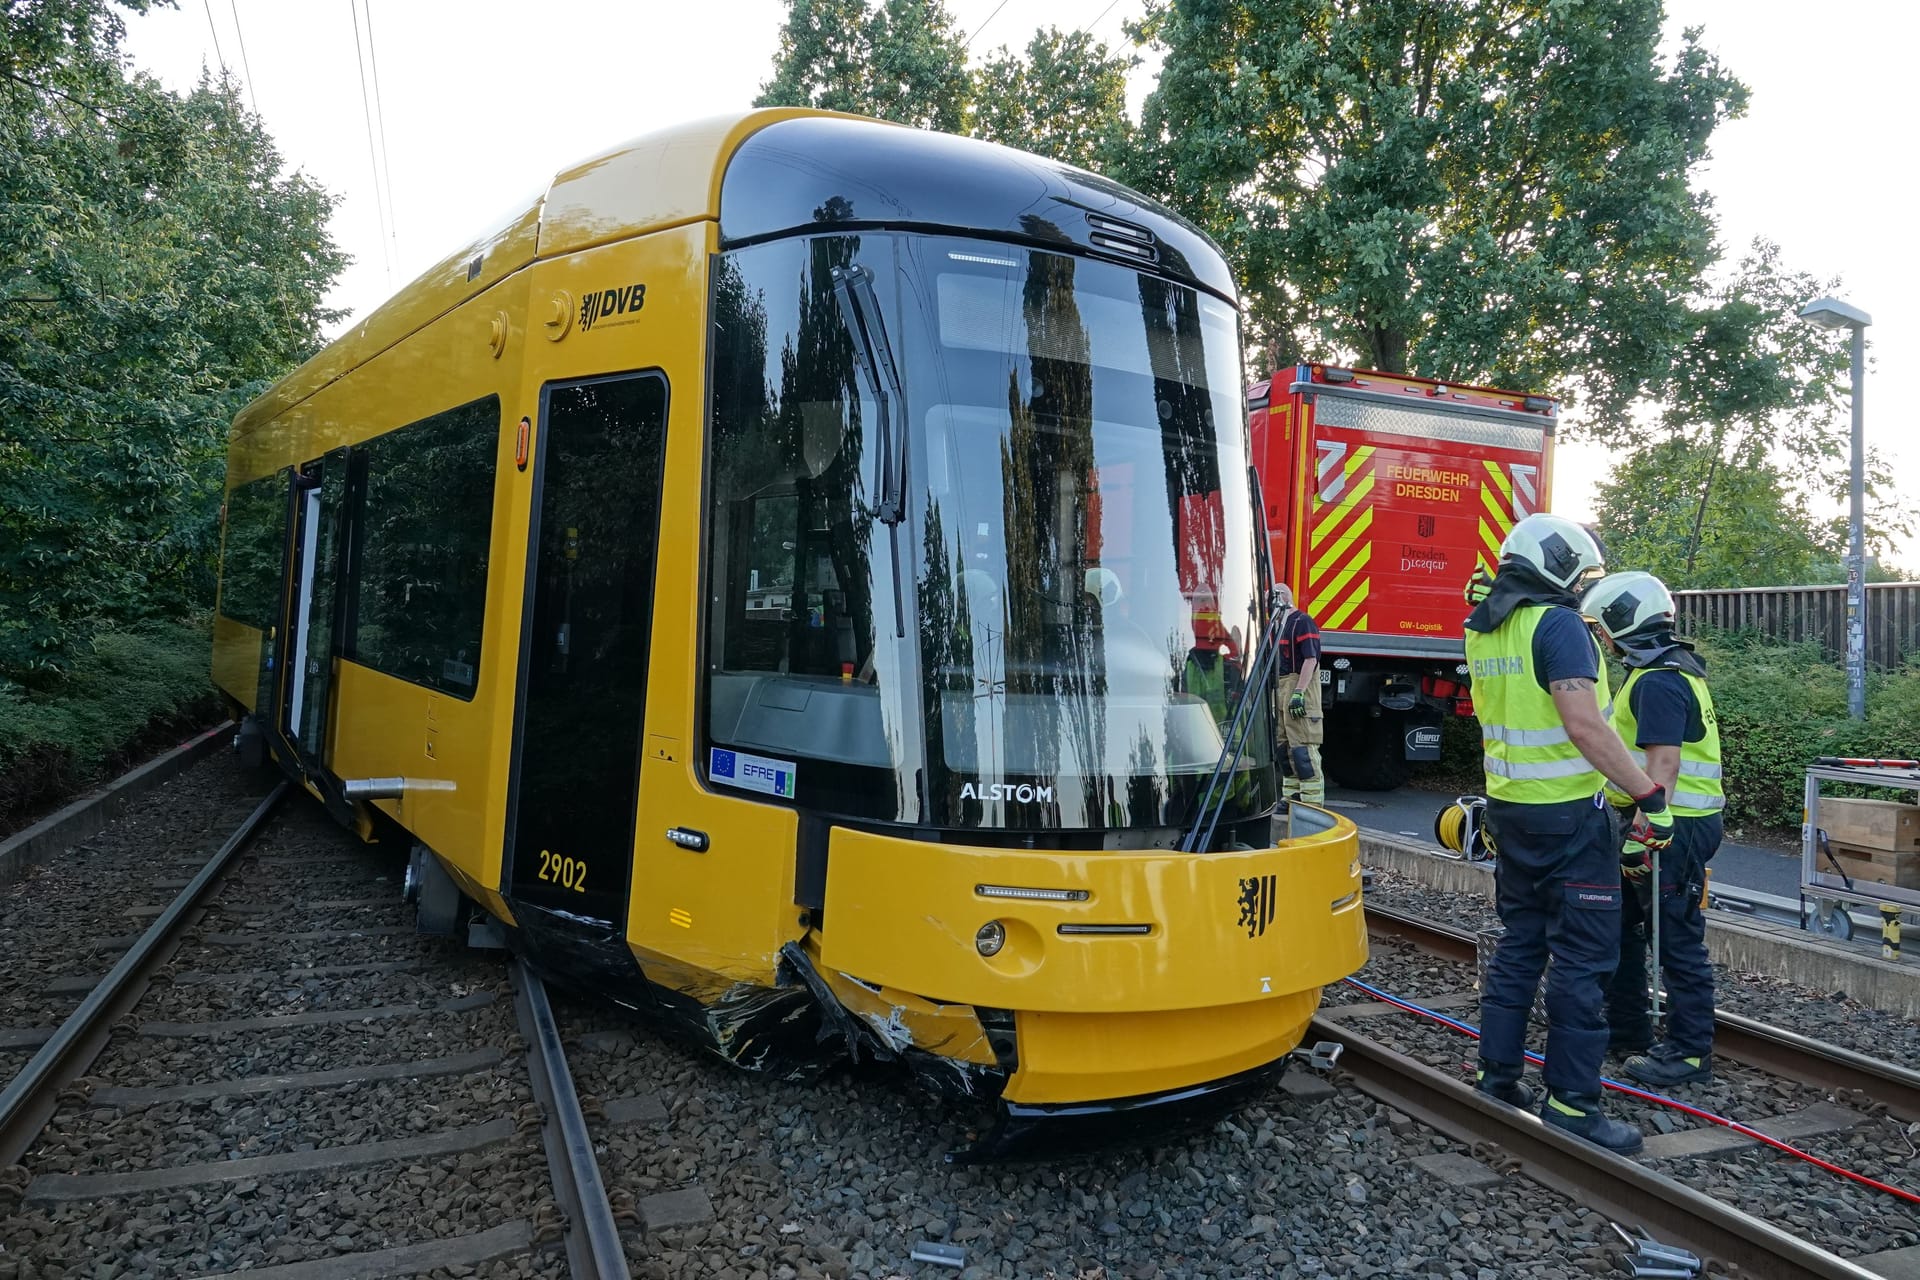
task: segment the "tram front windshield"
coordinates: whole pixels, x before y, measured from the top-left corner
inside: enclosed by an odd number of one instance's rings
[[[1256,539],[1242,422],[1235,311],[1209,294],[1116,264],[992,242],[899,234],[857,234],[772,242],[724,254],[716,263],[709,459],[706,717],[709,783],[770,793],[825,812],[941,828],[1166,832],[1186,821],[1215,764],[1257,642]],[[1263,704],[1231,779],[1226,822],[1271,808],[1270,735]]]

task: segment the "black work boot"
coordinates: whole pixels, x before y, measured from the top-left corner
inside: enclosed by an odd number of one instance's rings
[[[1550,1093],[1540,1113],[1544,1122],[1611,1151],[1621,1154],[1631,1154],[1639,1151],[1643,1144],[1642,1132],[1634,1125],[1607,1117],[1602,1110],[1599,1097],[1557,1096]]]
[[[1711,1061],[1709,1056],[1684,1057],[1672,1052],[1667,1045],[1655,1046],[1650,1054],[1630,1058],[1625,1064],[1625,1074],[1638,1083],[1656,1087],[1668,1087],[1679,1084],[1707,1082],[1712,1080]]]
[[[1521,1109],[1531,1108],[1536,1100],[1533,1090],[1520,1079],[1523,1067],[1515,1065],[1489,1063],[1483,1061],[1476,1074],[1476,1089],[1499,1101]]]

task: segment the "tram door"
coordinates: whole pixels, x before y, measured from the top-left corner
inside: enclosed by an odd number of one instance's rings
[[[537,447],[505,857],[513,898],[623,932],[629,889],[647,681],[667,402],[667,383],[656,373],[549,384],[543,389]]]
[[[299,582],[290,674],[292,685],[288,701],[289,722],[286,728],[311,769],[321,766],[332,682],[336,624],[346,542],[344,528],[350,452],[344,449],[328,455],[317,466],[317,483],[300,494]]]
[[[348,541],[344,532],[350,456],[344,449],[287,472],[290,505],[287,566],[289,615],[278,657],[284,676],[274,727],[309,775],[324,773],[324,754],[343,563]]]

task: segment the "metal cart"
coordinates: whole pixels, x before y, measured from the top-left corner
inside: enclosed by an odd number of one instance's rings
[[[1827,758],[1810,765],[1806,772],[1800,886],[1802,919],[1804,928],[1845,940],[1852,938],[1856,925],[1847,908],[1858,904],[1876,910],[1883,904],[1897,904],[1906,912],[1920,913],[1920,889],[1856,880],[1851,885],[1821,847],[1820,790],[1823,781],[1897,789],[1912,792],[1920,800],[1920,764],[1910,761],[1850,762]]]

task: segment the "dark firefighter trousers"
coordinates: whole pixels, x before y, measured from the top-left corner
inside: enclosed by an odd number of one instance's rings
[[[1705,917],[1700,902],[1705,883],[1705,869],[1723,839],[1723,822],[1718,814],[1704,817],[1675,817],[1675,840],[1660,855],[1660,972],[1668,995],[1667,1030],[1661,1053],[1676,1057],[1705,1057],[1711,1053],[1715,1023],[1713,971],[1705,947]],[[1621,957],[1607,995],[1607,1012],[1613,1040],[1631,1044],[1651,1043],[1654,1037],[1649,1012],[1647,957],[1652,934],[1638,894],[1628,890],[1623,903]]]
[[[1533,806],[1490,799],[1487,811],[1489,832],[1496,848],[1496,903],[1504,932],[1491,963],[1481,1001],[1481,1057],[1489,1072],[1516,1078],[1524,1057],[1527,1018],[1544,969],[1547,975],[1545,1006],[1549,1027],[1543,1076],[1554,1097],[1593,1099],[1601,1093],[1600,1072],[1609,1037],[1602,996],[1618,961],[1620,945],[1621,875],[1611,810],[1595,799]]]

